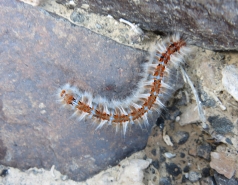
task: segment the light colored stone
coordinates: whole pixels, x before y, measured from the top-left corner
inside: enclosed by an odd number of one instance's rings
[[[182,112],[184,113],[180,116],[179,124],[181,125],[181,126],[189,124],[198,122],[200,119],[199,117],[197,108],[195,103],[193,104],[191,104],[183,108]]]
[[[177,155],[169,152],[165,152],[167,153],[164,153],[165,157],[170,159],[171,158],[177,157],[175,156]]]
[[[195,182],[199,180],[200,177],[201,179],[201,174],[198,173],[194,171],[190,171],[188,175],[188,177],[191,182]]]
[[[227,66],[222,69],[222,76],[223,74],[222,83],[223,85],[225,90],[231,95],[232,95],[235,100],[238,101],[238,68],[237,70],[236,66],[232,65],[229,65]]]
[[[31,168],[23,172],[18,169],[14,168],[8,168],[8,173],[7,178],[3,177],[0,177],[0,184],[18,184],[20,183],[28,185],[33,184],[31,185],[38,184],[46,184],[59,185],[63,184],[72,185],[118,185],[116,184],[125,185],[131,184],[136,185],[144,185],[143,180],[144,175],[143,170],[147,168],[152,161],[151,159],[144,160],[142,159],[135,159],[126,159],[121,161],[120,165],[113,167],[101,172],[93,177],[87,180],[82,182],[78,182],[71,180],[67,179],[67,176],[63,175],[55,169],[54,164],[50,171],[42,169],[35,168]],[[7,167],[0,166],[0,169],[6,168]]]
[[[232,158],[227,156],[226,155],[225,153],[211,152],[211,160],[210,164],[211,168],[215,169],[219,174],[221,174],[230,179],[234,174],[236,169],[235,162],[236,161]]]
[[[146,169],[152,161],[153,160],[132,159],[134,160],[130,160],[129,163],[124,169],[121,173],[118,178],[119,178],[117,182],[113,183],[116,185],[117,184],[125,185],[129,184],[140,185],[144,185],[143,180],[144,175],[142,170]]]
[[[165,143],[169,146],[173,146],[173,144],[169,136],[169,135],[166,134],[166,127],[164,127],[163,134],[163,139]]]

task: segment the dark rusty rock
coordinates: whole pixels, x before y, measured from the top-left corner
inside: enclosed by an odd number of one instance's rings
[[[71,24],[62,20],[58,20],[52,17],[36,8],[30,7],[12,0],[0,0],[0,66],[0,116],[1,124],[0,163],[5,165],[17,167],[23,169],[34,167],[50,169],[53,164],[57,170],[75,180],[81,181],[105,168],[109,165],[114,165],[123,158],[145,147],[150,129],[146,130],[136,126],[129,128],[125,137],[119,133],[115,135],[115,128],[108,127],[95,131],[95,126],[88,122],[79,122],[74,118],[69,119],[73,111],[63,109],[56,101],[55,93],[58,88],[68,82],[74,83],[81,89],[91,91],[95,94],[112,98],[123,98],[132,92],[139,80],[140,64],[144,59],[145,53],[119,44],[104,37],[95,34],[86,29],[79,27],[75,27]]]
[[[86,11],[106,15],[110,14],[116,19],[123,18],[135,23],[139,23],[142,29],[147,30],[158,31],[167,33],[170,32],[180,32],[185,34],[190,42],[198,46],[214,50],[238,50],[238,11],[237,13],[238,5],[238,1],[215,0],[183,0],[185,1],[173,0],[169,1],[165,0],[152,0],[148,1],[138,0],[125,0],[121,1],[115,0],[106,1],[98,0],[78,0],[77,7],[80,7],[84,4],[88,4],[90,8]],[[66,0],[57,0],[57,2],[64,4]]]

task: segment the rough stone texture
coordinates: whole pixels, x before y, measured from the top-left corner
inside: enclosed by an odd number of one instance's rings
[[[77,7],[85,7],[85,5],[89,5],[86,11],[106,15],[110,14],[116,19],[123,18],[128,20],[131,22],[139,23],[142,29],[163,32],[181,32],[185,34],[190,42],[198,46],[216,50],[229,50],[227,49],[237,50],[238,46],[238,26],[237,28],[238,20],[238,2],[236,1],[216,0],[218,1],[210,0],[205,1],[203,0],[186,0],[182,1],[174,0],[169,1],[163,0],[158,1],[156,0],[145,1],[139,0],[125,0],[121,1],[115,0],[108,1],[96,0],[77,0]],[[56,1],[62,4],[66,4],[68,0],[58,0]]]
[[[180,118],[179,123],[181,126],[185,126],[184,125],[198,122],[200,119],[198,113],[198,111],[194,108],[198,105],[194,104],[189,104],[189,105],[183,108],[183,113]]]
[[[175,177],[181,174],[182,172],[181,168],[176,164],[174,163],[166,163],[166,169],[168,173],[169,174]]]
[[[171,185],[171,181],[170,177],[162,177],[160,180],[159,184],[162,185]]]
[[[64,175],[63,175],[58,171],[53,168],[49,171],[41,168],[42,169],[35,168],[31,168],[25,171],[22,171],[18,169],[10,167],[7,167],[0,165],[0,171],[2,171],[0,177],[0,185],[16,185],[20,184],[29,185],[129,185],[127,184],[136,185],[144,185],[143,180],[144,174],[144,170],[148,167],[151,162],[151,159],[144,160],[137,157],[141,156],[137,153],[121,161],[120,164],[99,173],[83,182],[76,182],[69,179]],[[6,174],[3,175],[4,170]]]
[[[238,185],[238,180],[234,178],[228,179],[222,175],[221,174],[215,173],[214,176],[216,184],[217,185]]]
[[[213,152],[211,154],[211,160],[210,164],[211,168],[215,169],[219,174],[221,174],[230,179],[234,174],[236,169],[236,167],[235,160],[232,158],[228,156],[227,157],[225,153],[221,153]]]
[[[201,157],[207,160],[210,160],[211,146],[207,143],[197,146],[197,156]]]
[[[215,182],[215,180],[211,177],[208,177],[201,179],[200,182],[201,185],[216,185]]]
[[[222,79],[222,83],[226,91],[231,95],[232,95],[235,100],[238,101],[238,68],[237,70],[236,66],[232,65],[229,65],[227,66],[222,69],[222,73],[223,77]]]
[[[189,176],[189,180],[192,182],[195,182],[199,180],[200,177],[201,179],[201,174],[197,172],[193,171],[190,171],[188,175]]]
[[[214,116],[210,116],[208,119],[208,120],[211,124],[212,128],[219,134],[223,134],[224,135],[228,133],[232,133],[233,128],[234,130],[234,126],[233,124],[230,120],[225,117]]]
[[[172,136],[173,140],[178,144],[180,145],[186,143],[186,141],[187,141],[189,137],[189,133],[187,132],[181,131],[179,131],[175,133],[176,134]]]
[[[74,180],[82,180],[94,174],[110,165],[114,165],[121,159],[145,147],[150,129],[146,130],[136,126],[128,130],[125,138],[119,133],[115,135],[115,128],[109,127],[96,131],[91,122],[79,122],[74,118],[70,118],[72,111],[63,109],[57,104],[55,94],[57,89],[69,81],[84,90],[88,90],[94,93],[111,98],[121,98],[128,95],[135,87],[139,78],[140,64],[144,59],[144,52],[126,47],[118,44],[113,41],[97,35],[86,29],[74,26],[62,20],[57,20],[42,11],[11,0],[0,0],[0,61],[1,65],[0,72],[1,76],[0,83],[0,120],[1,124],[0,153],[0,163],[6,165],[24,169],[35,167],[49,169],[53,164],[62,174],[66,174]]]

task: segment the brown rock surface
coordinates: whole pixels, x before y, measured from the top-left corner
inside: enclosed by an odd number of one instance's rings
[[[125,0],[121,1],[115,0],[108,1],[96,0],[77,0],[76,3],[77,3],[76,7],[87,7],[87,11],[90,12],[106,15],[110,14],[116,19],[123,18],[135,23],[139,23],[142,29],[168,33],[169,32],[181,32],[185,34],[192,43],[198,46],[216,50],[228,50],[230,49],[237,50],[238,46],[238,14],[237,10],[238,6],[238,2],[236,1],[216,0],[218,1],[210,0],[187,0],[183,1],[171,0],[172,1],[162,0],[158,1],[154,0],[147,1],[137,0]],[[68,0],[58,0],[56,1],[62,4],[67,4]]]
[[[88,90],[94,93],[111,98],[122,98],[128,95],[135,88],[139,78],[140,62],[144,60],[145,53],[141,51],[117,44],[113,41],[97,35],[84,28],[73,26],[67,22],[53,18],[47,13],[34,8],[12,0],[1,0],[0,5],[0,72],[1,76],[0,83],[0,121],[1,125],[0,156],[0,163],[22,169],[27,169],[31,167],[42,167],[48,169],[53,165],[63,174],[67,174],[71,178],[75,180],[82,180],[94,174],[110,165],[114,165],[121,159],[145,147],[149,132],[136,126],[128,130],[125,138],[120,133],[115,135],[115,128],[109,127],[96,131],[91,122],[79,122],[74,118],[70,118],[72,112],[61,108],[57,103],[55,95],[57,88],[68,82],[73,83],[83,90]]]
[[[221,153],[213,152],[211,154],[211,160],[210,164],[211,168],[215,169],[217,172],[221,174],[230,179],[234,174],[236,169],[236,164],[234,159],[228,156],[227,157],[225,153]]]

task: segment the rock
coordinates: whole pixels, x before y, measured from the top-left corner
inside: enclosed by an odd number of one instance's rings
[[[202,177],[209,177],[211,175],[210,172],[211,168],[203,168],[202,171]]]
[[[200,177],[201,179],[201,174],[194,171],[190,171],[188,175],[188,177],[191,182],[195,182],[199,180]]]
[[[151,152],[152,155],[155,156],[156,156],[156,149],[152,149]]]
[[[233,145],[233,144],[230,138],[227,138],[225,139],[226,143],[227,143],[231,145]]]
[[[57,103],[55,95],[58,88],[68,82],[73,83],[83,90],[88,90],[97,95],[119,98],[130,94],[130,90],[137,86],[139,78],[140,66],[146,55],[143,51],[124,46],[81,27],[75,27],[69,22],[54,18],[44,11],[31,6],[23,5],[20,1],[10,0],[0,0],[0,61],[1,65],[0,70],[1,77],[0,82],[0,112],[1,126],[0,149],[0,163],[9,166],[16,166],[22,170],[34,167],[49,169],[53,166],[73,180],[81,181],[95,174],[111,165],[116,165],[120,160],[145,147],[149,133],[136,126],[129,129],[125,138],[119,133],[115,135],[115,128],[109,127],[96,131],[91,121],[79,121],[71,117],[72,112],[66,109],[61,109],[61,105]],[[155,124],[158,114],[150,122]],[[149,124],[149,131],[153,124]],[[115,84],[112,88],[108,88]]]
[[[162,177],[159,182],[159,185],[172,185],[171,180],[169,177]]]
[[[163,131],[165,123],[165,121],[163,117],[161,116],[157,119],[156,124],[160,129],[162,131]]]
[[[70,19],[71,17],[71,21],[72,19],[74,22],[83,23],[85,19],[85,17],[84,16],[78,13],[73,12],[71,15]]]
[[[222,175],[221,174],[215,173],[214,176],[216,184],[217,185],[238,185],[238,183],[237,179],[234,178],[228,179]]]
[[[167,153],[164,153],[165,157],[169,159],[172,158],[176,157],[176,154],[173,154],[169,152],[165,152]]]
[[[238,68],[237,70],[236,66],[232,65],[229,65],[225,67],[222,70],[222,85],[223,85],[225,90],[231,95],[232,95],[235,100],[238,101]]]
[[[173,106],[171,107],[169,107],[165,110],[168,111],[168,114],[165,114],[165,119],[168,120],[173,120],[173,122],[176,118],[177,117],[181,115],[181,112],[177,107]]]
[[[195,157],[197,156],[197,148],[195,146],[191,146],[193,147],[188,150],[188,154]]]
[[[211,168],[215,169],[218,173],[223,175],[229,179],[234,175],[236,168],[236,164],[234,159],[230,157],[226,156],[226,154],[224,153],[211,152],[211,160],[210,164]]]
[[[199,56],[201,61],[199,66],[198,67],[197,73],[202,82],[203,85],[201,85],[207,87],[210,89],[214,91],[214,90],[218,89],[221,82],[221,81],[217,79],[221,79],[220,69],[222,65],[221,59],[216,59],[214,55],[213,56],[211,51],[207,51],[207,49],[203,54],[207,53],[205,54],[207,55],[202,55],[202,54]],[[204,105],[209,106],[207,102],[205,101],[209,101],[210,98],[211,99],[205,91],[201,88],[200,92],[202,97],[204,97],[200,99],[203,101],[203,105],[205,103],[207,103]],[[210,55],[208,58],[209,53]],[[211,56],[212,54],[212,57],[209,57]],[[212,105],[211,105],[210,106],[214,106]],[[205,69],[207,70],[204,70]]]
[[[188,173],[190,169],[190,167],[189,166],[185,166],[183,170],[184,173]]]
[[[185,154],[181,152],[180,155],[181,158],[184,158],[185,156]]]
[[[115,184],[125,185],[129,184],[142,185],[143,183],[143,179],[144,175],[142,170],[146,169],[149,165],[152,162],[150,161],[152,160],[131,159],[133,160],[130,160],[128,165],[124,167],[122,172],[118,175],[118,179],[116,183],[113,184],[117,185]]]
[[[209,118],[208,116],[208,121],[210,122],[212,127],[216,132],[216,133],[224,135],[228,133],[232,133],[232,131],[234,127],[233,123],[227,118],[225,117],[214,116],[210,116]]]
[[[185,174],[184,176],[183,174],[181,182],[182,184],[185,183],[186,183],[187,179]]]
[[[174,163],[168,163],[170,164],[166,163],[166,169],[169,174],[176,177],[177,176],[181,174],[182,172],[181,168],[179,167]]]
[[[52,167],[50,171],[42,169],[35,168],[31,168],[27,170],[23,171],[15,168],[9,167],[7,177],[3,176],[0,177],[0,184],[44,184],[44,185],[48,184],[61,185],[65,184],[70,185],[119,185],[117,184],[124,185],[130,184],[137,185],[144,185],[143,180],[144,174],[143,170],[148,167],[151,162],[151,159],[144,160],[140,159],[125,159],[120,162],[120,165],[113,167],[101,172],[98,174],[82,182],[78,182],[70,180]],[[1,165],[0,170],[5,167]]]
[[[183,113],[180,117],[179,123],[182,127],[183,126],[187,124],[190,124],[199,122],[200,120],[197,109],[196,108],[197,105],[194,103],[195,104],[190,104],[185,107],[181,108]]]
[[[202,89],[200,89],[200,97],[202,105],[208,107],[214,107],[216,105],[216,101],[210,96]],[[211,90],[211,86],[207,86],[203,85],[206,87],[209,87]],[[206,71],[205,73],[207,73]],[[218,87],[217,85],[216,87]]]
[[[187,105],[189,100],[188,101],[186,94],[187,96],[187,93],[180,91],[176,94],[175,93],[174,100],[174,104],[177,106],[184,106],[182,105],[186,106]]]
[[[173,141],[174,141],[178,144],[180,145],[186,143],[186,141],[187,141],[189,137],[189,133],[184,131],[179,131],[175,133],[173,137],[172,135]]]
[[[0,160],[2,160],[6,157],[7,153],[7,148],[3,142],[4,141],[0,139]]]
[[[160,147],[160,149],[159,156],[160,154],[159,158],[159,162],[162,163],[166,161],[166,159],[163,154],[167,152],[167,149],[164,147]]]
[[[166,134],[166,126],[163,131],[163,139],[165,143],[169,146],[173,146],[173,144],[169,136],[169,135]]]
[[[213,178],[211,177],[205,177],[207,178],[202,178],[200,181],[201,185],[216,185],[216,184]]]
[[[201,157],[207,160],[210,160],[211,146],[209,144],[205,143],[205,144],[197,146],[197,156]]]
[[[236,26],[238,22],[238,12],[236,11],[238,8],[238,1],[225,1],[219,0],[214,2],[213,0],[186,0],[182,2],[174,0],[170,1],[163,0],[157,1],[131,1],[127,0],[123,1],[113,0],[109,1],[83,0],[76,1],[73,1],[77,3],[77,9],[86,5],[90,7],[86,10],[89,12],[105,15],[109,14],[118,20],[123,18],[133,23],[140,24],[142,29],[169,33],[174,32],[181,32],[188,38],[189,42],[198,46],[208,48],[214,50],[237,50],[238,46],[238,27]],[[57,0],[58,3],[65,4],[65,0]]]
[[[0,174],[1,177],[4,177],[8,175],[9,173],[9,169],[3,169]]]
[[[159,169],[159,165],[160,167],[159,162],[160,161],[156,160],[154,162],[153,160],[151,164],[157,169]]]

